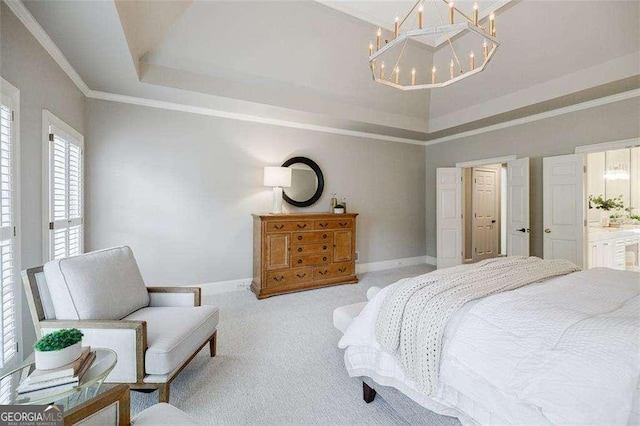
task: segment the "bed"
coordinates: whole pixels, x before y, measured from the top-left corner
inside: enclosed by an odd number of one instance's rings
[[[464,424],[640,424],[638,391],[640,371],[639,365],[640,305],[640,273],[597,268],[571,273],[470,301],[457,310],[448,320],[443,334],[437,386],[433,392],[426,393],[402,364],[398,352],[383,349],[376,338],[376,322],[386,297],[396,284],[386,287],[376,294],[349,325],[338,346],[345,349],[345,365],[350,376],[372,379],[377,385],[391,386],[424,407],[439,414],[457,417]]]

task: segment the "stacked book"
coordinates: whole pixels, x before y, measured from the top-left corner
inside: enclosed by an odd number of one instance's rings
[[[18,386],[17,391],[19,397],[32,399],[38,399],[62,393],[72,389],[77,386],[82,378],[96,358],[96,353],[91,351],[90,347],[84,347],[81,356],[76,360],[71,363],[55,369],[45,370],[35,370]]]

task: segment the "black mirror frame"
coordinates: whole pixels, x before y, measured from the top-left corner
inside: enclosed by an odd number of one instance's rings
[[[283,191],[283,197],[286,202],[297,207],[308,207],[316,203],[321,197],[324,187],[324,178],[321,170],[317,163],[306,157],[293,157],[283,162],[282,167],[288,167],[293,164],[298,163],[307,164],[315,173],[318,181],[318,185],[316,191],[312,197],[304,201],[296,201],[287,196],[286,191]]]

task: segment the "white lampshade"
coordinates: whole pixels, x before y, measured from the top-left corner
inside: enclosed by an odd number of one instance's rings
[[[292,177],[291,169],[286,167],[264,167],[264,186],[273,187],[291,187],[291,175]]]

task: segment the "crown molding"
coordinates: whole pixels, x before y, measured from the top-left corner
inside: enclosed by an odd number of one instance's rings
[[[89,98],[163,109],[216,117],[263,124],[327,133],[401,143],[420,145],[425,145],[423,140],[405,138],[366,132],[317,125],[285,120],[269,118],[220,110],[209,108],[153,99],[136,97],[106,92],[90,90],[86,95]]]
[[[90,90],[86,83],[82,79],[61,51],[46,32],[20,0],[3,0],[12,11],[51,56],[55,61],[76,85],[82,93],[86,95]]]
[[[464,138],[480,134],[520,125],[541,120],[592,108],[630,99],[640,96],[640,88],[600,98],[540,113],[484,127],[435,139],[426,141],[424,144],[427,146]]]

